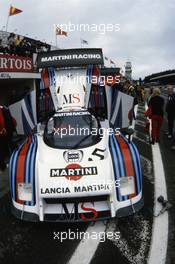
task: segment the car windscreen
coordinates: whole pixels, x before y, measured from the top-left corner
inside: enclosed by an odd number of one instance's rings
[[[92,115],[88,112],[70,112],[58,113],[53,116],[47,123],[45,130],[44,137],[44,142],[49,146],[54,148],[67,149],[71,149],[82,148],[90,146],[98,143],[102,139],[99,133],[100,125],[97,119]]]

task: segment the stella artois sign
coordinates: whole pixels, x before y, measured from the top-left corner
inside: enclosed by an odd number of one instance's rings
[[[7,55],[0,54],[0,72],[33,72],[33,65],[32,58],[9,55],[5,54]]]

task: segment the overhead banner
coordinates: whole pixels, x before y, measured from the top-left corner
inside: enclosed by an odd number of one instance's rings
[[[5,54],[0,54],[0,72],[33,72],[33,65],[32,58],[26,57],[16,56]]]
[[[63,50],[58,50],[49,52],[41,53],[38,54],[37,62],[37,66],[38,68],[57,67],[75,67],[87,65],[92,64],[98,65],[102,65],[104,64],[103,57],[102,49],[65,49]]]

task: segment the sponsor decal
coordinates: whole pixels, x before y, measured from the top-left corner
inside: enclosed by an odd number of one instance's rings
[[[91,206],[88,206],[84,203],[79,203],[81,204],[75,203],[72,206],[72,208],[68,209],[67,204],[65,203],[62,204],[62,209],[61,220],[70,221],[82,220],[83,221],[93,221],[97,219],[98,217],[98,213],[95,209],[94,206],[95,208],[94,202],[90,202]],[[80,204],[80,208],[85,212],[83,213],[79,213],[78,208]]]
[[[91,192],[105,190],[103,191],[110,190],[110,185],[108,184],[101,184],[97,185],[93,184],[94,185],[80,186],[75,186],[74,188],[74,192],[78,193],[81,192]]]
[[[101,55],[99,54],[89,54],[85,53],[87,54],[74,54],[66,55],[54,56],[56,55],[50,56],[46,56],[41,58],[41,62],[46,62],[61,61],[74,60],[95,59],[101,59]]]
[[[41,194],[59,194],[72,193],[70,192],[77,193],[87,192],[102,191],[102,190],[105,191],[110,190],[110,185],[108,184],[92,184],[94,185],[80,186],[74,186],[74,188],[72,189],[68,187],[63,187],[47,188],[41,188]]]
[[[92,152],[92,156],[96,156],[97,157],[101,160],[104,160],[104,156],[105,157],[103,153],[107,150],[105,148],[104,150],[102,149],[97,148]],[[93,158],[89,158],[88,161],[93,161]]]
[[[79,213],[78,210],[79,205],[78,203],[74,203],[71,209],[72,210],[68,210],[67,204],[62,204],[62,212],[65,214],[60,216],[65,220],[69,221],[73,220],[72,221],[80,220],[85,221],[93,221],[97,219],[98,217],[98,213],[95,209],[94,206],[95,208],[94,202],[90,202],[91,206],[87,206],[85,203],[81,203],[80,206],[80,208],[85,212],[83,213]]]
[[[33,72],[33,63],[31,58],[25,57],[16,56],[10,55],[0,55],[0,71],[3,72]]]
[[[82,112],[61,112],[54,115],[57,117],[65,117],[74,116],[78,116],[91,115],[89,112],[85,111],[80,111]]]
[[[51,169],[50,172],[50,177],[66,177],[66,179],[71,180],[72,180],[76,181],[81,179],[81,177],[86,176],[96,175],[98,174],[97,167],[82,167],[78,164],[71,164],[66,167],[67,168]]]
[[[70,162],[81,162],[81,161],[83,157],[83,151],[73,150],[69,150],[71,151],[65,151],[63,154],[63,156],[65,160],[67,163]]]
[[[63,105],[66,104],[73,104],[80,103],[80,95],[78,94],[71,94],[67,95],[63,95]]]
[[[98,215],[98,213],[95,209],[90,207],[86,207],[83,202],[81,205],[81,209],[85,211],[86,212],[94,214],[92,215],[94,216],[90,218],[86,218],[88,217],[84,214],[82,212],[81,215],[80,214],[82,220],[85,221],[92,221],[96,219],[97,219]],[[93,207],[94,207],[94,202],[92,202]]]
[[[59,187],[57,188],[44,188],[46,189],[41,188],[41,194],[61,194],[64,193],[62,194],[66,193],[70,193],[71,192],[69,188],[67,187],[63,188],[65,187]]]

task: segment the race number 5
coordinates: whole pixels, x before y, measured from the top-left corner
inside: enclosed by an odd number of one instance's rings
[[[106,150],[105,148],[104,150],[96,148],[92,153],[93,156],[96,156],[100,158],[100,160],[103,160],[104,158],[104,153]]]

